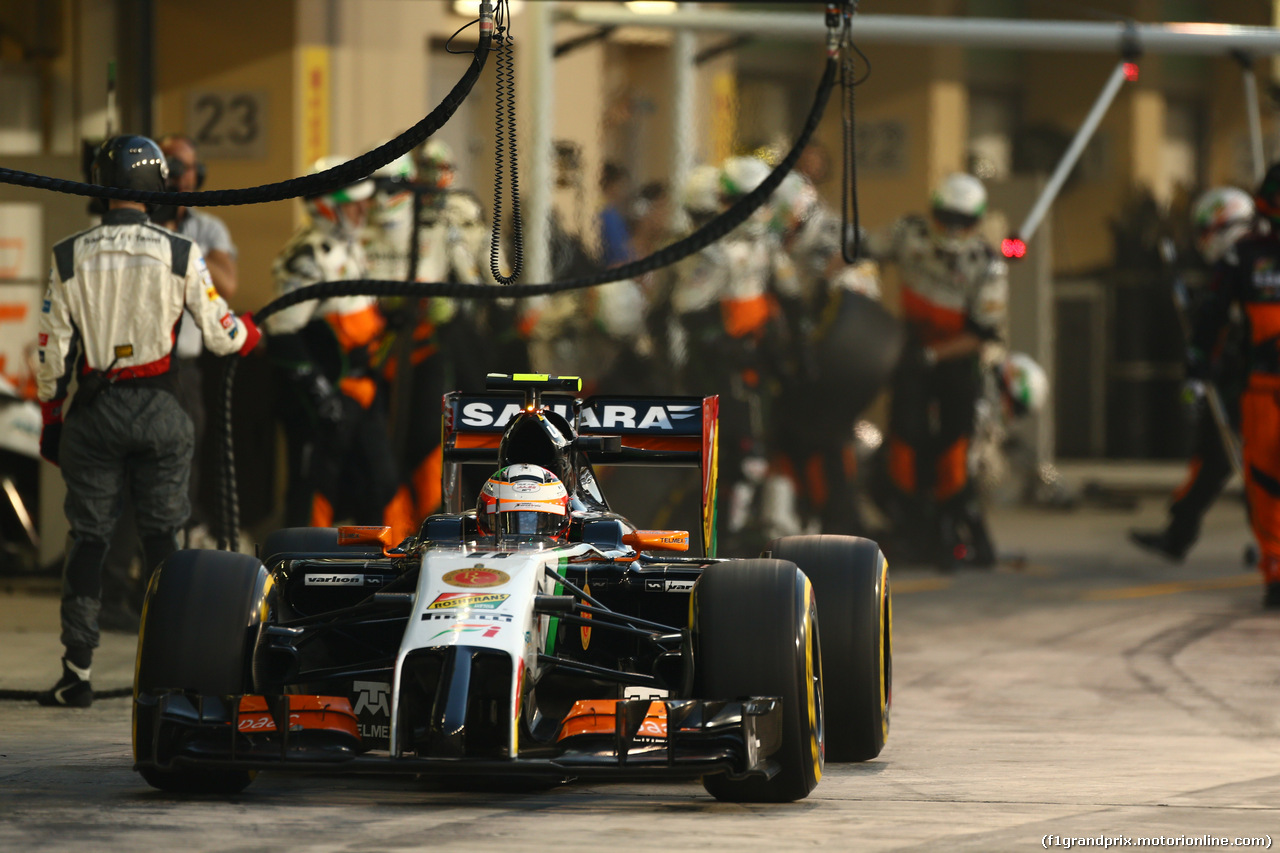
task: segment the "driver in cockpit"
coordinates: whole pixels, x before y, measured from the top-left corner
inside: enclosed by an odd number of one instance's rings
[[[551,471],[536,465],[520,463],[506,466],[490,477],[481,490],[476,507],[478,532],[484,536],[494,535],[499,539],[508,536],[541,536],[563,541],[567,540],[570,523],[569,496],[564,484]]]

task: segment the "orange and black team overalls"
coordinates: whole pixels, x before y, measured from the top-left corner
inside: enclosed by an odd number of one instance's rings
[[[901,522],[924,549],[937,549],[942,560],[948,560],[956,525],[969,495],[969,451],[975,423],[975,407],[981,388],[979,354],[929,363],[924,358],[925,349],[970,332],[983,340],[997,340],[1005,312],[1006,269],[982,239],[973,236],[954,252],[937,246],[923,217],[906,217],[896,227],[890,259],[896,261],[902,273],[902,306],[910,337],[894,377],[887,451],[890,478],[903,501]]]
[[[1251,524],[1261,552],[1259,568],[1267,584],[1280,582],[1280,240],[1274,235],[1250,236],[1236,245],[1234,256],[1214,269],[1209,295],[1197,319],[1193,335],[1193,355],[1212,352],[1227,323],[1231,303],[1238,302],[1247,325],[1248,377],[1240,404],[1246,491]],[[1193,358],[1193,368],[1204,363],[1205,358]]]
[[[385,400],[373,362],[386,322],[373,297],[347,297],[300,303],[269,318],[269,352],[283,379],[277,404],[287,437],[289,478],[285,511],[285,525],[326,527],[346,518],[365,525],[380,524],[391,526],[396,542],[416,530],[412,496],[400,481],[388,438]],[[357,277],[363,274],[363,263],[342,264],[344,252],[359,260],[358,248],[312,228],[298,233],[277,259],[274,273],[282,293],[318,281]],[[340,407],[340,417],[318,417],[316,383],[333,389],[328,393]]]

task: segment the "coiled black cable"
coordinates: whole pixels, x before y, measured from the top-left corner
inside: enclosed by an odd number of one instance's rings
[[[841,65],[842,108],[843,142],[842,151],[841,250],[844,261],[848,264],[856,263],[861,257],[862,233],[857,191],[857,160],[855,90],[869,78],[871,72],[870,63],[866,56],[852,41],[850,19],[846,17],[843,31],[840,38],[840,49],[843,54]],[[861,78],[855,75],[854,63],[850,52],[854,52],[862,59],[866,69]]]
[[[0,167],[0,183],[44,189],[72,195],[158,204],[198,207],[227,206],[270,202],[331,192],[363,179],[380,167],[414,149],[446,123],[469,94],[484,67],[490,47],[491,35],[482,25],[480,39],[473,53],[473,59],[467,70],[437,107],[415,125],[388,142],[354,159],[319,173],[250,188],[192,192],[157,192],[100,186]]]
[[[495,125],[495,175],[490,256],[490,271],[496,281],[503,285],[513,284],[523,271],[523,238],[518,181],[514,77],[513,38],[506,29],[507,1],[501,0],[495,22],[496,55],[495,64],[496,110]],[[503,179],[508,147],[512,217],[512,271],[510,276],[503,275],[499,261],[501,244]]]
[[[827,61],[810,113],[791,150],[757,188],[740,199],[727,210],[687,237],[644,258],[588,276],[568,281],[512,286],[433,282],[414,282],[364,279],[315,283],[280,296],[255,314],[255,320],[261,324],[272,315],[300,302],[350,295],[471,298],[479,299],[522,298],[583,289],[639,276],[675,263],[720,239],[747,220],[772,194],[794,166],[818,127],[835,84],[840,62],[832,56]],[[232,388],[235,372],[233,364],[224,376],[223,434],[225,450],[221,476],[219,480],[220,502],[224,512],[223,527],[232,550],[237,549],[238,509],[232,440]]]

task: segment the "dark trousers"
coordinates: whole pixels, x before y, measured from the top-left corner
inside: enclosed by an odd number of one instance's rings
[[[918,358],[905,357],[895,375],[890,414],[890,472],[895,485],[904,494],[944,502],[964,492],[968,485],[968,447],[974,431],[975,407],[980,389],[980,377],[977,356],[971,356],[928,365]]]
[[[385,510],[397,493],[400,481],[387,432],[386,417],[377,401],[367,410],[354,400],[343,395],[344,419],[337,429],[318,429],[298,407],[287,411],[284,420],[288,445],[289,480],[286,496],[285,526],[328,526],[336,519],[351,518],[358,524],[373,525],[383,523]],[[317,497],[328,503],[328,513],[318,511]]]
[[[948,360],[929,366],[909,344],[894,378],[887,452],[889,474],[895,491],[893,519],[900,532],[944,563],[949,562],[958,536],[958,524],[966,511],[966,502],[972,498],[969,477],[969,449],[974,427],[976,401],[981,387],[978,356]]]
[[[1202,400],[1198,406],[1194,449],[1187,480],[1174,494],[1169,510],[1168,536],[1173,544],[1188,548],[1198,537],[1204,515],[1220,494],[1234,472],[1221,436],[1206,402]],[[1240,405],[1238,397],[1223,400],[1229,418],[1238,415]]]
[[[62,435],[60,451],[62,473],[67,489],[65,511],[72,532],[64,569],[61,604],[63,645],[96,648],[99,638],[98,622],[103,568],[111,536],[122,513],[126,496],[133,506],[138,534],[143,544],[145,576],[177,548],[177,535],[190,513],[188,486],[193,446],[193,424],[172,393],[156,388],[133,388],[125,384],[107,388],[87,407],[73,402]]]

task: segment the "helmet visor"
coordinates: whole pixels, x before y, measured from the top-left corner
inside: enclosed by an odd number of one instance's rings
[[[499,511],[494,520],[495,529],[502,535],[544,536],[557,537],[567,525],[567,516],[548,512],[528,511]]]

